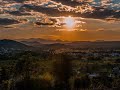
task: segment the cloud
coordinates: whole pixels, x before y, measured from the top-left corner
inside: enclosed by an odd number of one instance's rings
[[[95,31],[105,31],[105,29],[104,28],[100,28]]]
[[[12,19],[4,18],[0,18],[0,25],[8,25],[21,23],[19,21]]]
[[[28,0],[30,1],[21,2],[21,3],[16,2],[12,2],[8,1],[8,2],[1,5],[0,8],[0,12],[1,14],[5,13],[10,15],[8,16],[12,16],[12,18],[22,19],[26,18],[30,23],[33,22],[33,23],[37,21],[42,23],[46,20],[48,19],[49,20],[44,23],[50,23],[52,22],[56,25],[53,25],[53,27],[60,27],[55,24],[60,24],[60,20],[58,19],[50,20],[49,21],[50,17],[69,16],[70,15],[74,17],[94,18],[97,19],[104,19],[108,22],[110,23],[114,23],[116,21],[120,18],[120,11],[119,9],[120,5],[120,1],[116,0],[98,0],[100,1],[92,0],[36,0]],[[20,0],[16,0],[14,1],[18,1]],[[77,21],[77,22],[81,23],[78,21]]]

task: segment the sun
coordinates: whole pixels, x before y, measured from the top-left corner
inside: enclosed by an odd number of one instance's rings
[[[73,29],[75,26],[75,21],[73,17],[69,16],[67,18],[66,16],[64,20],[65,26],[69,29]]]

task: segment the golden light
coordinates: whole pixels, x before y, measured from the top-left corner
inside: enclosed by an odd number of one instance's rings
[[[65,25],[68,29],[73,29],[75,26],[75,21],[73,17],[69,16],[70,17],[65,17],[64,21]]]

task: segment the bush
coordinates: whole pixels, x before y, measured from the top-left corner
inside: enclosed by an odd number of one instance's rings
[[[86,89],[90,87],[91,83],[89,78],[86,74],[85,76],[79,77],[76,78],[74,82],[74,87],[76,90],[81,89]]]
[[[52,87],[51,82],[44,79],[31,79],[29,80],[24,80],[17,82],[15,86],[16,90],[52,90]]]

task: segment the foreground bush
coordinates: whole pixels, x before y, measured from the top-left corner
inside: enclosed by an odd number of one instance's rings
[[[30,80],[24,80],[17,82],[15,86],[16,90],[52,90],[52,87],[50,82],[44,79],[32,79]]]

